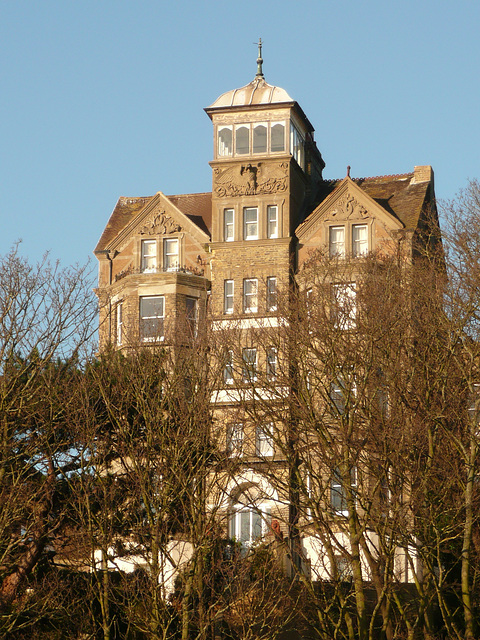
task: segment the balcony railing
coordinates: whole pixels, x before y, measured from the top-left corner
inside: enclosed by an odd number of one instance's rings
[[[166,268],[162,267],[158,267],[150,269],[145,269],[130,267],[115,275],[114,281],[116,282],[130,275],[143,274],[174,273],[183,273],[189,275],[204,276],[204,268],[189,267],[185,266],[178,266]]]

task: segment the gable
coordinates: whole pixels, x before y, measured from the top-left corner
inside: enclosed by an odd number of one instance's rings
[[[161,192],[158,192],[146,205],[122,230],[112,241],[105,246],[105,250],[120,252],[134,236],[145,236],[162,235],[183,232],[190,236],[200,244],[209,242],[209,236],[194,223]]]
[[[305,244],[310,242],[315,238],[326,243],[325,228],[337,223],[342,224],[349,222],[376,222],[377,226],[389,231],[404,229],[403,223],[397,218],[380,205],[352,180],[347,176],[333,192],[326,197],[296,230],[296,234],[300,243]]]

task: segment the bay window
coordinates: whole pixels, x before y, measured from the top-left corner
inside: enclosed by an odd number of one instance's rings
[[[140,298],[139,323],[139,332],[141,341],[146,342],[152,342],[159,341],[164,339],[164,319],[165,315],[164,308],[164,296],[145,296]]]

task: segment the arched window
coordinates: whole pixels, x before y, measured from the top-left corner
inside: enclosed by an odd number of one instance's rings
[[[258,485],[251,485],[239,490],[232,498],[231,507],[228,525],[228,530],[229,537],[241,543],[243,548],[247,549],[269,532],[271,528],[271,515],[272,501],[262,497]]]

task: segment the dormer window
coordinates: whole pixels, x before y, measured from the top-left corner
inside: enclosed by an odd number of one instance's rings
[[[157,267],[157,244],[156,240],[142,240],[141,245],[141,271],[147,273],[151,273],[156,271]]]
[[[352,226],[352,253],[353,257],[358,257],[367,255],[368,251],[368,228],[366,224],[356,224]]]

